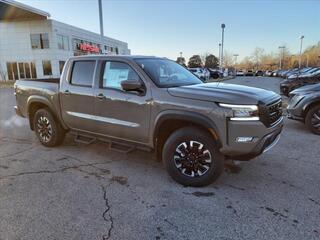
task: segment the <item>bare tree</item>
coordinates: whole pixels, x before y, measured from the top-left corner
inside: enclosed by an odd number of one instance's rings
[[[256,47],[253,52],[251,58],[252,56],[252,60],[254,64],[254,66],[256,69],[257,70],[259,69],[262,62],[262,60],[264,53],[264,49],[260,48],[261,47]]]
[[[204,52],[206,53],[202,53],[200,56],[202,63],[205,63],[207,56],[211,55],[210,54],[209,52]]]
[[[234,60],[233,53],[227,52],[229,51],[224,51],[223,62],[223,66],[226,67],[230,67],[234,66]]]

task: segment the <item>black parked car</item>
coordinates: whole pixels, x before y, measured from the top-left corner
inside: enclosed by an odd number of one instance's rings
[[[310,73],[302,74],[296,77],[289,78],[285,80],[280,83],[280,90],[281,94],[286,95],[284,96],[289,96],[289,93],[295,89],[306,85],[318,83],[320,82],[320,68],[318,68],[316,69]]]
[[[254,72],[251,70],[247,70],[247,73],[246,71],[245,76],[254,76]]]
[[[261,70],[257,70],[255,74],[255,76],[263,76],[264,74],[265,73]]]
[[[223,77],[223,72],[217,69],[212,69],[208,68],[208,69],[210,73],[210,77],[214,79],[221,78]]]
[[[315,84],[313,85],[305,86],[290,92],[290,98],[287,109],[288,114],[288,118],[291,119],[300,121],[304,122],[311,132],[315,133],[320,135],[320,84]]]

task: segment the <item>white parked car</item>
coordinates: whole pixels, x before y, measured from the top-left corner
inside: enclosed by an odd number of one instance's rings
[[[239,76],[244,76],[245,73],[244,72],[242,69],[238,69],[240,70],[237,70],[236,75]]]
[[[189,72],[190,71],[199,78],[206,81],[207,79],[208,81],[210,77],[210,73],[207,69],[203,68],[189,68]]]
[[[273,72],[274,71],[268,70],[265,72],[265,76],[271,76]]]

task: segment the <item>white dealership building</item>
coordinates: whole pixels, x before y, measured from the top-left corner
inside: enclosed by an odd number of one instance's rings
[[[126,42],[121,41],[107,37],[73,26],[50,19],[50,14],[41,10],[10,0],[0,0],[0,80],[15,80],[25,78],[54,78],[59,77],[65,62],[69,57],[74,56],[88,54],[114,54],[129,55],[130,51]]]

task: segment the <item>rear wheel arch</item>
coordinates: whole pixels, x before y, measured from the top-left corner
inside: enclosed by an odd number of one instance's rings
[[[41,101],[31,101],[28,105],[28,114],[29,122],[31,130],[34,130],[33,121],[34,123],[34,117],[36,113],[39,109],[45,109],[51,113],[55,119],[56,121],[60,123],[59,119],[56,115],[52,110],[49,104],[45,102]]]

